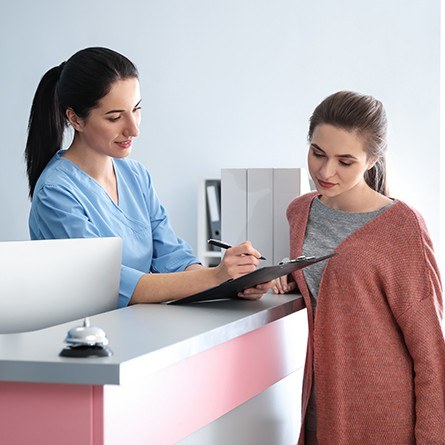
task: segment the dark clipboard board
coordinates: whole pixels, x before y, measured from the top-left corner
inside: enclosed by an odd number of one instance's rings
[[[270,281],[281,276],[285,275],[313,264],[327,259],[336,254],[331,254],[316,258],[312,257],[306,258],[302,257],[283,264],[264,267],[258,269],[250,273],[235,279],[227,281],[217,286],[187,297],[177,300],[169,302],[168,304],[178,304],[176,305],[198,302],[228,299],[243,299],[237,296],[238,292],[253,286]]]

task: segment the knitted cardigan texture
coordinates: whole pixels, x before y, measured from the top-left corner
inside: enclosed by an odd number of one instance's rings
[[[422,217],[402,201],[397,201],[394,205],[346,239],[336,248],[337,255],[329,259],[321,279],[315,321],[312,312],[308,288],[301,270],[293,274],[306,303],[308,314],[309,332],[302,398],[302,428],[298,444],[303,445],[305,415],[314,375],[317,390],[316,397],[318,415],[317,434],[319,445],[445,445],[445,343],[441,323],[443,311],[441,282],[429,235]],[[286,210],[290,228],[291,258],[301,255],[311,203],[317,193],[310,193],[294,200]]]

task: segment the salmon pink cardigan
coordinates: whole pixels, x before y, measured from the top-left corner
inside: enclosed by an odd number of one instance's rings
[[[391,207],[343,241],[335,251],[338,255],[329,259],[321,279],[315,321],[313,317],[309,291],[301,270],[294,273],[294,278],[305,301],[308,313],[309,333],[302,399],[302,427],[298,445],[304,445],[304,421],[314,375],[316,384],[317,434],[319,445],[445,445],[445,343],[441,323],[443,310],[441,282],[430,239],[422,217],[403,202],[397,201]],[[311,193],[295,199],[288,208],[287,215],[290,226],[291,258],[301,256],[311,202],[317,193]]]

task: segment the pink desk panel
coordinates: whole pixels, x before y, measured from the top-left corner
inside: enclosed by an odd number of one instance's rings
[[[0,444],[11,445],[136,445],[140,444],[169,445],[188,435],[243,403],[303,366],[304,352],[298,344],[298,332],[293,326],[293,316],[290,315],[174,364],[143,379],[123,385],[106,385],[102,386],[35,383],[0,382]]]

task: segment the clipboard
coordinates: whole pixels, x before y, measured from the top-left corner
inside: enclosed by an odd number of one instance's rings
[[[316,258],[303,256],[278,265],[262,267],[250,273],[235,279],[229,280],[219,285],[193,295],[177,300],[172,301],[166,304],[176,304],[176,305],[208,301],[228,299],[244,299],[237,296],[238,292],[250,287],[273,280],[277,278],[316,263],[327,259],[337,254],[333,253],[328,255]]]

